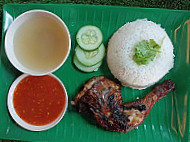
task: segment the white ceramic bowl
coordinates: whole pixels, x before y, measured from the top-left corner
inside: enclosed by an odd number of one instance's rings
[[[52,122],[46,125],[38,126],[32,125],[22,120],[18,115],[15,110],[13,103],[13,99],[14,91],[19,82],[23,79],[28,76],[27,74],[23,74],[17,78],[13,83],[10,88],[8,94],[7,103],[8,109],[10,114],[17,124],[26,129],[32,131],[41,131],[49,129],[53,127],[60,122],[60,121],[63,117],[67,109],[68,103],[68,98],[66,90],[64,86],[60,80],[54,75],[52,74],[48,74],[53,77],[58,81],[59,81],[63,88],[65,93],[65,106],[58,118],[56,119]]]
[[[69,31],[65,23],[56,15],[50,12],[42,10],[30,10],[32,11],[28,11],[22,14],[15,19],[8,29],[5,38],[5,51],[7,55],[8,58],[15,68],[24,73],[32,75],[36,75],[36,76],[48,74],[53,72],[60,68],[64,63],[66,60],[69,54],[71,46],[71,42],[70,35]],[[40,14],[52,19],[53,20],[57,22],[63,29],[66,34],[68,45],[69,46],[65,56],[63,57],[62,62],[57,65],[56,67],[43,71],[38,71],[34,69],[29,68],[25,65],[24,65],[20,62],[15,54],[14,47],[14,37],[16,32],[22,25],[25,22],[31,18]],[[30,34],[29,32],[28,34]]]

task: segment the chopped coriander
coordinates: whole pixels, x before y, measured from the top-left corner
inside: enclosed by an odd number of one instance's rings
[[[153,61],[156,55],[156,54],[160,52],[161,45],[158,44],[152,39],[148,40],[143,40],[137,43],[137,45],[136,43],[134,47],[135,49],[135,54],[133,56],[133,60],[139,65],[146,65],[151,61]]]

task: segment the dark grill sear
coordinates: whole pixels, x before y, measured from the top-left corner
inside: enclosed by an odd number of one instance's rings
[[[136,104],[130,106],[127,106],[123,105],[123,109],[125,110],[129,110],[133,109],[138,110],[141,112],[141,111],[145,111],[146,110],[146,106],[144,104],[140,103]]]
[[[83,90],[77,94],[72,102],[71,102],[73,106],[77,108],[78,111],[92,115],[98,124],[105,129],[111,131],[123,132],[127,132],[130,130],[135,128],[140,125],[147,116],[153,106],[158,100],[167,95],[167,93],[173,90],[174,88],[174,84],[171,80],[167,80],[162,83],[163,84],[158,85],[147,95],[143,98],[139,100],[129,103],[123,103],[123,101],[121,95],[121,90],[119,85],[107,78],[103,76],[98,76],[100,77],[94,77],[89,80],[84,86]]]

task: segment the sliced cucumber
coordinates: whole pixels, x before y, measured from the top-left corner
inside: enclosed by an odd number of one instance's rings
[[[85,66],[79,62],[76,56],[76,54],[73,59],[73,61],[76,67],[80,70],[84,72],[90,72],[97,71],[100,66],[101,66],[102,62],[99,62],[95,65],[90,67]]]
[[[80,28],[76,36],[77,43],[78,43],[81,48],[85,50],[90,51],[94,50],[98,48],[102,42],[103,37],[102,34],[101,30],[95,26],[89,25],[85,26],[82,26],[84,27]]]
[[[93,51],[86,51],[82,49],[78,46],[77,46],[75,50],[76,52],[77,59],[83,64],[86,66],[92,66],[96,64],[101,61],[104,57],[105,53],[105,48],[103,44],[101,44],[99,48]]]

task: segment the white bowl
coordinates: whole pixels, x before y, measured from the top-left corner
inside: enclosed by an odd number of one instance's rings
[[[10,114],[17,124],[26,129],[32,131],[41,131],[49,129],[53,127],[60,122],[60,121],[63,117],[67,109],[68,103],[68,99],[66,90],[64,86],[60,80],[54,75],[52,74],[48,74],[53,77],[58,81],[59,81],[63,88],[65,93],[65,106],[58,118],[57,118],[52,122],[48,124],[39,126],[32,125],[26,122],[19,117],[15,110],[13,103],[13,99],[14,91],[16,87],[22,79],[23,79],[28,76],[27,74],[23,74],[17,78],[13,83],[10,88],[8,94],[7,103],[8,109]]]
[[[7,55],[8,58],[15,68],[24,73],[32,75],[36,75],[36,76],[48,74],[53,72],[60,68],[64,63],[68,57],[70,50],[71,46],[71,42],[70,35],[69,31],[65,23],[56,15],[50,12],[42,10],[31,10],[22,14],[15,19],[8,29],[5,38],[5,51]],[[18,58],[18,54],[17,56],[15,55],[14,46],[14,39],[16,31],[22,26],[24,25],[22,24],[31,18],[38,17],[39,17],[39,15],[45,16],[53,20],[51,21],[56,21],[57,24],[61,25],[61,28],[64,28],[60,31],[64,31],[64,34],[66,38],[66,40],[65,40],[68,46],[67,50],[63,59],[61,57],[61,64],[60,61],[58,65],[55,66],[57,67],[53,67],[44,71],[40,71],[35,69],[30,68],[27,66],[22,64]],[[30,34],[29,32],[28,34]]]

